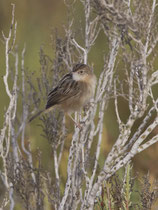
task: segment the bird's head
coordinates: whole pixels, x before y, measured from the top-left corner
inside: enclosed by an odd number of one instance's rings
[[[73,67],[72,76],[73,74],[73,79],[76,81],[83,81],[88,82],[88,81],[93,75],[92,71],[88,65],[84,64],[77,64]]]

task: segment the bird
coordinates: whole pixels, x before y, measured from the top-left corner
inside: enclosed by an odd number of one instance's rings
[[[70,116],[73,121],[75,122],[71,116],[72,113],[78,111],[87,104],[94,95],[95,91],[96,83],[96,77],[92,70],[87,64],[79,63],[75,65],[74,65],[72,70],[71,72],[64,75],[58,83],[55,88],[51,89],[47,97],[47,102],[45,108],[36,113],[36,114],[29,119],[29,123],[33,120],[38,116],[43,113],[46,113],[50,111],[55,107],[58,107]]]

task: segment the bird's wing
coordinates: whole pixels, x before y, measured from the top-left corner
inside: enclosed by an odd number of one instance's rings
[[[57,86],[51,91],[50,92],[48,95],[47,101],[46,108],[47,109],[54,105],[59,104],[65,101],[69,98],[79,95],[81,92],[78,82],[72,79],[72,74],[70,73],[71,74],[66,74],[59,82]]]

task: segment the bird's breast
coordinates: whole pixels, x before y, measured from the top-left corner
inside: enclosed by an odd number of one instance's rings
[[[61,108],[66,112],[71,113],[77,111],[79,111],[83,106],[87,104],[94,95],[96,83],[96,78],[94,75],[94,77],[86,81],[77,81],[78,83],[78,89],[79,93],[75,96],[71,97],[65,101],[63,102],[65,103],[61,104]]]

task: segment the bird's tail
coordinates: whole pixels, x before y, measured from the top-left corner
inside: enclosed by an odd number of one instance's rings
[[[29,123],[41,114],[46,110],[44,109],[42,110],[41,110],[31,117],[28,122],[29,122]]]
[[[31,117],[28,122],[29,123],[41,114],[44,113],[46,113],[52,110],[53,108],[54,110],[54,106],[51,107],[46,109],[41,110]]]

